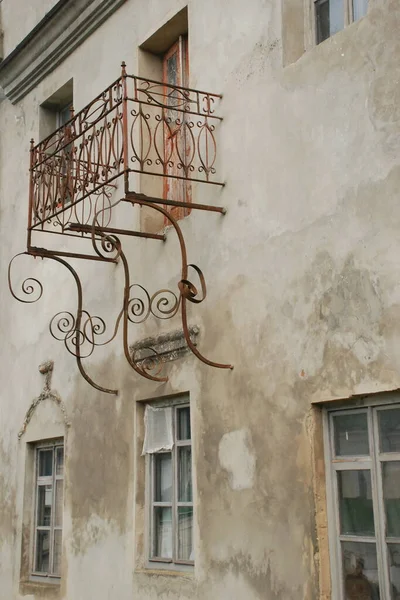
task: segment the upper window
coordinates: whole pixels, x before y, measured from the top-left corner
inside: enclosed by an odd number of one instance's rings
[[[145,437],[144,452],[149,455],[148,474],[149,520],[149,560],[153,562],[182,565],[192,565],[194,561],[193,540],[193,506],[190,407],[187,403],[157,408],[147,405],[145,416]]]
[[[341,600],[363,599],[368,600],[398,600],[400,596],[400,404],[342,411],[333,411],[328,414],[329,444],[328,458],[330,474],[330,530],[332,545],[332,585],[338,589],[332,596]]]
[[[59,578],[61,574],[62,524],[63,518],[63,489],[64,467],[64,450],[62,441],[37,445],[35,452],[35,502],[34,525],[34,545],[32,571],[33,575],[52,578]]]
[[[316,43],[320,43],[344,28],[344,27],[366,15],[368,8],[368,0],[312,0],[314,4],[316,28]]]
[[[175,160],[167,161],[167,176],[164,180],[164,198],[170,200],[181,202],[191,202],[191,191],[190,184],[184,179],[185,175],[183,166],[186,162],[187,155],[190,151],[188,141],[188,130],[185,113],[174,109],[174,106],[182,107],[182,91],[176,90],[175,86],[182,87],[188,87],[189,60],[188,55],[188,37],[181,35],[178,39],[163,56],[163,83],[165,87],[165,94],[168,99],[169,108],[164,111],[170,127],[165,128],[164,153],[166,158],[173,156]],[[186,207],[170,207],[166,208],[175,219],[180,219],[190,214],[190,209]]]

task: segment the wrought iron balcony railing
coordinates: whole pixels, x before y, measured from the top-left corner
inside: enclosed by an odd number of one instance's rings
[[[31,149],[29,229],[48,230],[78,235],[84,234],[76,229],[76,225],[90,225],[97,214],[97,226],[111,225],[113,188],[118,177],[125,175],[125,193],[129,192],[129,173],[136,173],[173,179],[224,185],[217,180],[215,167],[217,151],[215,126],[221,119],[216,112],[221,95],[170,85],[126,74],[123,64],[122,75],[88,105],[63,126]],[[165,204],[186,204],[180,198],[169,198]],[[208,208],[220,211],[218,207]]]
[[[203,356],[190,336],[187,303],[201,303],[206,297],[205,277],[199,267],[188,262],[186,245],[182,230],[170,207],[179,207],[225,213],[224,207],[189,202],[190,194],[181,194],[182,187],[170,183],[185,181],[221,185],[216,176],[216,145],[215,128],[221,119],[216,112],[221,96],[188,88],[167,85],[127,74],[123,63],[121,77],[63,126],[37,145],[31,144],[28,240],[25,254],[52,260],[68,269],[76,284],[77,307],[75,314],[64,308],[50,320],[50,331],[54,338],[62,341],[69,352],[75,356],[82,376],[97,390],[114,394],[118,391],[95,383],[83,366],[83,360],[91,356],[96,347],[112,342],[121,328],[124,354],[132,369],[147,379],[162,382],[168,379],[161,374],[164,360],[152,345],[137,353],[130,344],[129,330],[131,325],[143,323],[151,316],[157,319],[170,319],[180,315],[184,339],[189,350],[207,365],[227,369],[232,365],[213,362]],[[180,273],[175,289],[162,288],[152,293],[136,281],[131,280],[129,261],[122,240],[126,235],[163,240],[165,235],[123,228],[116,209],[123,203],[152,209],[162,215],[176,233],[180,250],[179,263]],[[109,329],[106,319],[89,311],[83,297],[83,287],[75,265],[67,262],[71,259],[85,259],[122,264],[122,288],[116,320]],[[14,283],[11,274],[12,259],[9,268],[9,286],[14,298],[26,303],[36,302],[42,296],[43,286],[35,277],[26,277],[20,285]],[[87,239],[90,251],[76,252],[83,247],[77,242],[57,248],[32,245],[38,234],[53,233]],[[158,196],[149,196],[130,189],[142,182],[133,173],[164,179],[167,184]],[[190,273],[198,279],[197,288],[189,278]],[[151,189],[159,189],[152,180]],[[123,176],[122,186],[117,179]]]

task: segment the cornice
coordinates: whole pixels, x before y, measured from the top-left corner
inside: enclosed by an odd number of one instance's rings
[[[127,0],[59,0],[55,5],[36,26],[0,64],[0,85],[8,99],[15,104],[25,96],[43,79],[69,55]]]

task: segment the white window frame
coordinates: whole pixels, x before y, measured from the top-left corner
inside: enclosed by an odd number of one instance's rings
[[[317,12],[316,5],[319,0],[306,0],[309,4],[310,22],[311,20],[310,27],[311,33],[312,35],[313,45],[319,45],[323,41],[319,42],[318,39],[317,16]],[[344,18],[344,29],[350,25],[354,22],[353,0],[343,0]],[[337,34],[336,33],[328,37],[327,39]],[[369,4],[370,0],[368,0]]]
[[[192,432],[190,440],[177,440],[177,413],[179,409],[189,408],[190,412],[191,433],[192,431],[192,413],[190,403],[187,396],[177,399],[152,403],[151,406],[155,408],[164,408],[171,407],[173,411],[172,425],[173,433],[173,446],[171,450],[162,451],[146,455],[146,478],[147,532],[146,536],[147,544],[147,557],[146,566],[150,569],[181,571],[193,571],[195,560],[185,560],[177,558],[178,540],[178,532],[177,519],[178,507],[191,507],[193,511],[193,527],[192,532],[194,549],[195,512],[194,505],[193,472],[193,451],[192,455],[192,502],[178,502],[178,448],[185,446],[192,448],[193,439]],[[168,558],[153,556],[155,530],[154,519],[154,510],[156,506],[172,507],[172,528],[173,554],[172,558]],[[155,480],[155,455],[172,453],[172,476],[173,486],[171,503],[154,502]]]
[[[368,398],[360,405],[352,405],[347,408],[323,409],[323,427],[326,473],[328,527],[331,570],[332,600],[345,600],[343,567],[341,553],[341,541],[358,542],[374,542],[376,547],[380,594],[382,600],[391,598],[387,539],[392,543],[400,543],[400,538],[386,536],[385,510],[384,505],[381,466],[383,462],[400,461],[400,453],[384,453],[379,451],[378,418],[378,412],[400,407],[400,397],[391,397],[381,402]],[[375,536],[344,535],[340,533],[340,521],[337,476],[337,472],[345,470],[369,470],[371,474],[371,479],[375,532]],[[342,414],[367,413],[370,456],[344,456],[336,457],[334,451],[334,439],[333,416]]]
[[[62,475],[57,475],[56,470],[56,450],[62,447],[64,456],[63,463],[65,466],[65,450],[64,439],[62,438],[56,440],[36,443],[34,447],[34,481],[32,531],[32,550],[31,575],[30,579],[34,581],[46,581],[54,583],[59,583],[61,578],[61,574],[53,574],[54,560],[54,531],[63,531],[63,527],[54,525],[56,498],[56,482],[60,480],[64,481],[64,466]],[[49,526],[37,526],[38,509],[39,487],[52,484],[53,495],[52,493],[51,521]],[[49,564],[51,567],[48,573],[36,570],[37,560],[38,531],[49,531],[50,536]],[[53,464],[51,476],[39,476],[39,461],[40,451],[53,449]],[[64,503],[64,485],[63,488],[63,497],[62,508]]]

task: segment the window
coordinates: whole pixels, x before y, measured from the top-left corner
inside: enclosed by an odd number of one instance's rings
[[[182,565],[192,565],[194,561],[193,540],[193,506],[190,408],[188,403],[157,408],[147,405],[145,413],[145,434],[144,451],[148,456],[149,540],[149,560],[153,562]]]
[[[344,600],[362,599],[371,600],[398,600],[400,596],[400,404],[371,406],[360,409],[327,412],[326,424],[327,438],[328,487],[332,573],[333,598]]]
[[[56,211],[71,203],[74,194],[73,185],[74,180],[73,173],[74,168],[73,153],[73,143],[66,144],[71,135],[71,127],[67,127],[64,131],[57,131],[63,126],[72,118],[73,92],[73,80],[70,80],[42,104],[40,108],[40,116],[39,131],[41,140],[50,137],[48,147],[50,153],[54,152],[55,146],[60,145],[60,150],[56,153],[54,161],[54,171],[59,171],[58,192],[54,207],[55,212]]]
[[[35,452],[35,491],[34,528],[34,540],[32,574],[43,577],[59,578],[61,574],[62,524],[63,518],[63,486],[64,464],[64,450],[62,441],[37,445]]]
[[[171,126],[165,130],[164,150],[165,158],[173,156],[172,164],[167,166],[167,174],[171,176],[164,179],[164,199],[186,202],[191,202],[191,191],[189,182],[178,178],[185,176],[184,164],[190,152],[188,139],[185,113],[173,109],[182,106],[182,93],[176,90],[175,86],[187,87],[189,63],[188,54],[188,37],[181,35],[163,56],[163,83],[165,87],[165,94],[168,98],[169,108],[165,110],[165,115]],[[190,209],[186,207],[167,207],[168,212],[174,217],[180,219],[190,214]]]
[[[316,29],[316,42],[318,44],[330,37],[351,23],[356,21],[366,15],[368,8],[368,0],[312,0],[314,4]]]

